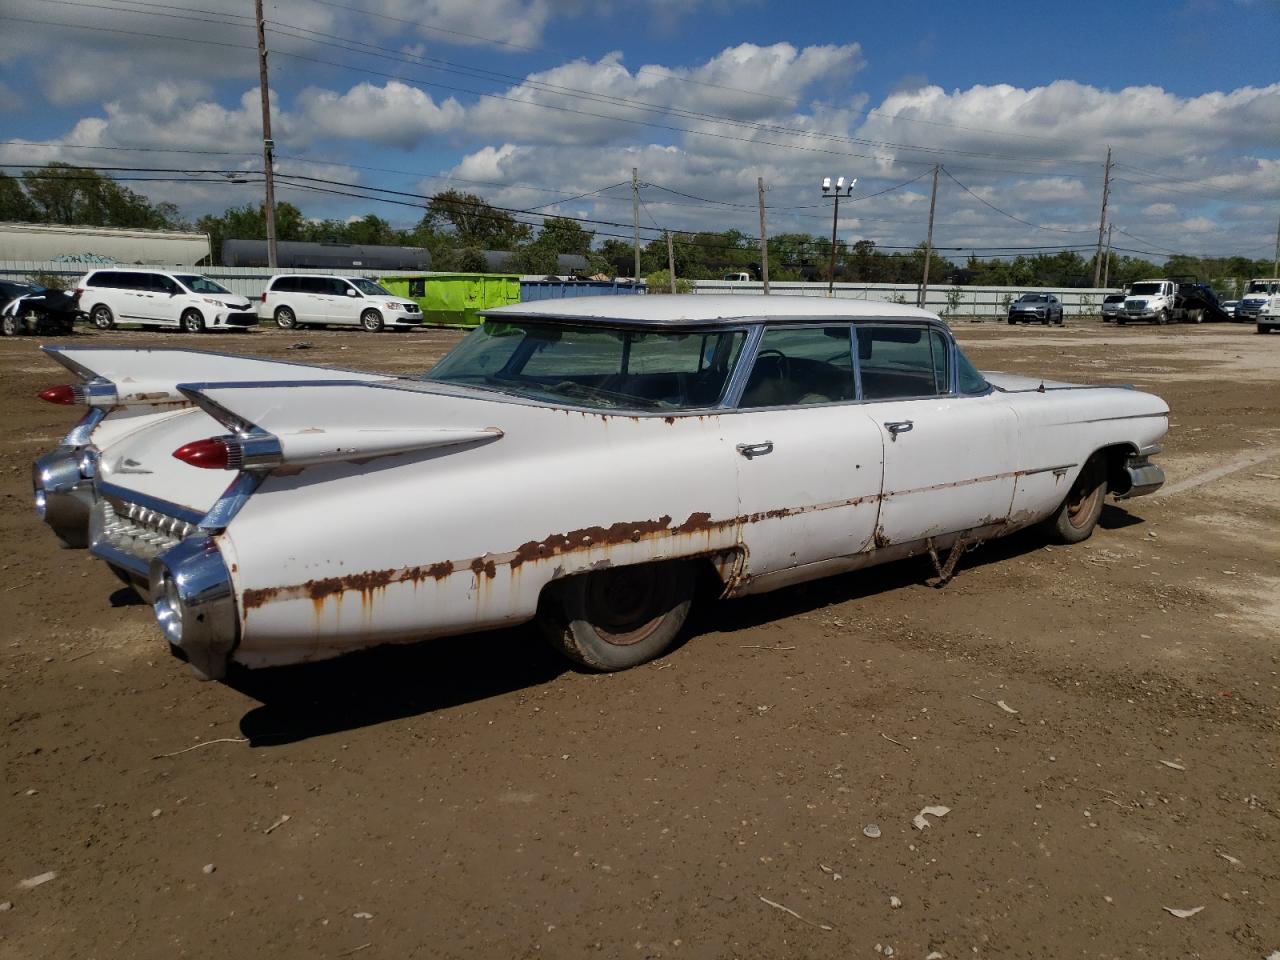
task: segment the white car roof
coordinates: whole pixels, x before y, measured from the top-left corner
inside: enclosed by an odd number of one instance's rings
[[[650,295],[642,294],[552,299],[515,304],[480,311],[487,318],[522,318],[584,323],[602,322],[629,325],[708,326],[745,321],[779,320],[792,321],[835,319],[848,320],[870,318],[879,320],[940,322],[936,315],[917,307],[887,302],[818,297],[763,295]]]

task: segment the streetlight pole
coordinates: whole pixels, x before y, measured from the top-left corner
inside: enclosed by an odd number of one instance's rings
[[[829,261],[829,274],[828,297],[833,297],[835,259],[836,253],[839,200],[841,196],[850,196],[858,178],[853,178],[847,185],[844,177],[837,178],[834,185],[830,177],[824,177],[822,183],[822,192],[824,197],[830,197],[834,199],[831,245]]]

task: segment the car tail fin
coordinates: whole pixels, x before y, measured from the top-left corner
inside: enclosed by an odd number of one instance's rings
[[[188,404],[191,400],[178,389],[179,382],[196,381],[277,382],[331,380],[375,382],[389,379],[383,375],[186,349],[131,349],[56,345],[42,347],[46,353],[81,379],[84,388],[77,391],[77,402],[104,407],[146,405],[159,406]]]
[[[328,381],[267,384],[251,383],[180,384],[179,390],[199,407],[230,430],[232,434],[187,444],[173,455],[194,465],[231,470],[269,470],[284,466],[303,467],[326,463],[355,462],[445,447],[468,446],[495,441],[504,435],[499,428],[490,426],[430,425],[433,394],[362,381]]]

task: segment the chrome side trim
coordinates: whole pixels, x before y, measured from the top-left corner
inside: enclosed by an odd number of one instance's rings
[[[84,446],[91,442],[92,434],[96,428],[106,417],[109,412],[105,407],[92,406],[77,424],[63,439],[61,443],[65,446]]]
[[[255,491],[266,475],[259,472],[242,472],[237,476],[198,524],[201,531],[207,534],[219,533],[225,529]]]

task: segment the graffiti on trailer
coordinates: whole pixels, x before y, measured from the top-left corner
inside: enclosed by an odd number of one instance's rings
[[[86,252],[87,253],[69,254],[65,254],[55,257],[52,262],[74,264],[114,264],[118,262],[115,258]]]

